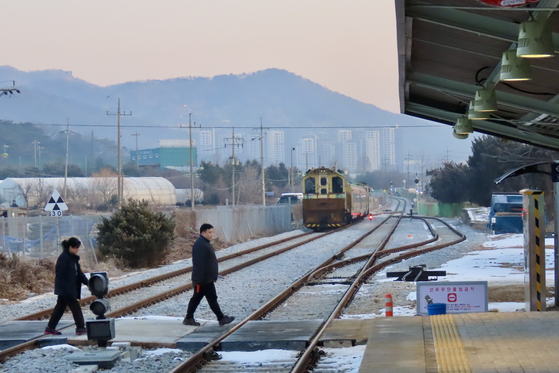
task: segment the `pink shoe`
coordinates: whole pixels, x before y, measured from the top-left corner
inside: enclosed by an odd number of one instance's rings
[[[46,335],[59,335],[63,334],[61,332],[57,330],[52,328],[46,327],[44,333]]]
[[[87,334],[87,332],[85,328],[78,328],[77,327],[75,335],[76,334],[77,335],[83,335]]]

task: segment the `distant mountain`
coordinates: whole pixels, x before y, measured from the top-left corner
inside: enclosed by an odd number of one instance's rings
[[[121,118],[123,126],[130,125],[153,126],[155,128],[135,128],[123,129],[122,144],[134,149],[136,140],[129,134],[136,131],[141,133],[140,140],[141,148],[156,147],[158,139],[184,137],[189,133],[178,128],[180,123],[188,123],[188,113],[192,113],[192,119],[204,127],[235,126],[258,126],[263,116],[264,125],[273,127],[294,126],[329,127],[433,124],[412,117],[392,113],[329,90],[318,84],[284,70],[270,69],[249,74],[216,76],[212,78],[189,77],[164,80],[138,81],[104,87],[97,86],[74,77],[71,72],[55,70],[24,72],[8,66],[0,66],[0,81],[15,80],[22,94],[9,97],[0,97],[0,119],[22,122],[47,123],[66,123],[67,117],[71,122],[86,126],[72,128],[76,132],[90,133],[93,128],[96,137],[116,138],[116,129],[90,125],[115,125],[116,117],[106,115],[107,111],[115,114],[117,107],[117,98],[121,98],[121,110],[132,111],[133,116]],[[452,137],[450,126],[437,129],[431,128],[403,129],[401,152],[419,153],[424,149],[433,160],[449,148],[468,153],[470,141],[458,142]],[[287,147],[297,139],[290,139],[288,130],[286,134]],[[159,128],[170,126],[174,129]]]

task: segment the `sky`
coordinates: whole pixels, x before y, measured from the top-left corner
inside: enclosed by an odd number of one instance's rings
[[[103,86],[131,81],[196,76],[210,77],[215,75],[249,73],[269,68],[284,69],[322,85],[329,89],[389,111],[399,113],[396,31],[394,2],[385,0],[354,0],[350,1],[328,0],[214,0],[194,1],[178,0],[151,1],[141,0],[105,0],[87,1],[65,0],[20,0],[2,2],[2,31],[0,35],[2,50],[2,63],[24,71],[59,69],[72,72],[75,77]]]

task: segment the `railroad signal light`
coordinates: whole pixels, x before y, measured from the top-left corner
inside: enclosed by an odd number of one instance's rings
[[[371,214],[369,214],[369,218],[368,216],[369,220],[371,220],[373,219],[373,215]]]
[[[103,298],[108,292],[108,276],[107,272],[98,272],[96,273],[92,273],[89,280],[88,286],[91,293],[95,296],[99,298]]]
[[[91,274],[88,285],[91,293],[98,298],[91,303],[90,310],[97,316],[96,320],[88,320],[86,323],[86,327],[88,340],[98,341],[98,347],[106,347],[108,340],[115,338],[115,324],[114,319],[107,319],[105,315],[110,309],[110,304],[106,299],[102,299],[108,294],[109,288],[109,280],[107,272],[98,272]]]

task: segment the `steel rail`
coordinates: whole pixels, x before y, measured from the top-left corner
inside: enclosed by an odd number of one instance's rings
[[[354,263],[361,262],[368,259],[371,255],[370,253],[351,258],[335,263],[331,264],[320,269],[311,274],[307,279],[308,282],[312,282],[317,280],[322,277],[328,272],[341,268]],[[436,241],[439,240],[439,236],[437,232],[433,231],[432,227],[427,223],[428,226],[432,232],[433,237],[429,239],[411,244],[399,247],[393,249],[383,250],[381,252],[377,252],[377,258],[381,258],[388,255],[398,252],[423,246]]]
[[[182,275],[191,271],[193,267],[188,267],[132,284],[113,289],[109,292],[109,296],[115,296],[121,294],[143,287],[147,287],[154,283],[160,282],[170,278]],[[0,362],[3,362],[10,357],[37,347],[37,341],[46,337],[42,334],[41,336],[11,348],[0,351]],[[295,239],[315,232],[305,232],[305,233],[276,241],[239,252],[231,254],[218,258],[218,262],[234,258]],[[319,238],[342,230],[352,225],[352,224],[331,231],[309,240],[288,247],[276,252],[267,254],[264,256],[249,261],[253,264],[257,262],[279,254],[295,247],[300,246]],[[147,305],[154,304],[161,300],[166,299],[179,294],[192,288],[192,282],[166,292],[162,295],[163,299],[158,300],[156,296],[142,301]],[[53,309],[49,309],[25,316],[17,320],[30,320],[43,319],[51,314]],[[134,312],[132,309],[139,309],[138,305],[132,305],[106,315],[112,317],[118,316],[119,313],[126,314]],[[84,298],[79,302],[81,306],[85,305],[93,301],[97,297],[92,296]],[[233,267],[220,272],[221,275],[228,274],[240,269]],[[59,329],[64,330],[73,327],[73,324]],[[228,335],[241,326],[238,323],[239,327],[235,326]],[[380,213],[371,215],[377,216],[384,214]],[[398,200],[397,209],[400,204]],[[327,262],[333,260],[329,258]],[[284,293],[287,293],[288,288]]]
[[[448,224],[440,219],[436,218],[431,218],[441,222],[451,229],[455,233],[461,238],[442,244],[423,249],[415,250],[411,252],[402,254],[395,258],[375,264],[373,258],[369,261],[371,265],[368,269],[363,268],[359,275],[350,286],[334,310],[323,324],[320,329],[316,332],[304,353],[300,357],[290,373],[303,373],[307,372],[309,367],[313,361],[318,359],[316,348],[320,340],[324,334],[328,326],[340,315],[342,311],[349,303],[353,298],[362,284],[374,273],[382,269],[391,264],[416,256],[446,247],[447,247],[466,240],[466,236],[452,227]]]
[[[129,314],[139,309],[152,305],[180,294],[192,288],[192,281],[186,284],[149,298],[143,300],[106,314],[107,317],[117,317]],[[310,242],[352,226],[348,225],[316,236],[301,242],[264,255],[241,264],[219,272],[220,275],[226,275],[256,263]],[[29,341],[5,350],[0,351],[0,363],[11,357],[27,350],[33,349],[37,347],[37,341],[48,336],[41,335]],[[248,249],[244,251],[228,255],[221,258],[223,260],[229,259],[254,252],[259,249],[276,245],[283,242],[289,241],[289,239],[282,239],[266,245],[261,245],[256,248]],[[307,232],[303,234],[295,236],[292,239],[306,235],[315,232]],[[73,324],[58,330],[64,330],[73,327]],[[87,340],[85,344],[90,344]]]
[[[151,286],[156,283],[168,280],[169,279],[183,275],[192,271],[192,266],[191,266],[180,269],[150,278],[109,290],[109,292],[105,298],[108,298],[123,294],[142,288]],[[311,234],[316,232],[307,232],[279,240],[227,255],[218,258],[217,261],[222,262],[228,260],[283,243]],[[55,308],[50,308],[48,309],[31,314],[15,319],[16,321],[29,320],[40,320],[49,318]],[[83,307],[97,299],[95,296],[88,296],[79,301],[80,306]]]
[[[304,275],[297,280],[282,292],[261,307],[246,318],[227,331],[218,336],[212,340],[205,346],[180,365],[174,368],[170,373],[181,373],[194,372],[210,359],[211,354],[216,346],[224,339],[245,325],[247,322],[260,319],[283,302],[299,289],[306,284],[308,275]],[[337,256],[353,247],[375,231],[381,225],[386,221],[390,219],[390,216],[378,225],[364,234],[355,241],[340,250],[340,252],[319,265],[315,270],[311,270],[310,273],[314,272],[318,269],[331,263]],[[399,200],[397,208],[401,205]]]

